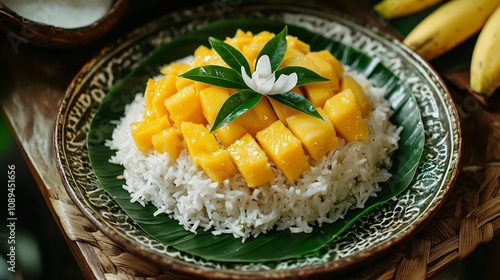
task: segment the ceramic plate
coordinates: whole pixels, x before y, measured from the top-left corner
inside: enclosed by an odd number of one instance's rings
[[[70,85],[60,108],[55,131],[55,146],[60,174],[69,194],[83,213],[107,235],[125,248],[160,265],[182,273],[207,277],[232,278],[237,276],[283,278],[299,275],[307,276],[323,273],[340,273],[372,257],[383,253],[412,234],[432,216],[442,202],[456,176],[460,154],[460,133],[456,112],[448,92],[435,72],[417,56],[392,38],[373,28],[366,28],[344,17],[310,6],[298,7],[256,4],[239,6],[230,13],[223,13],[212,5],[181,11],[167,16],[135,31],[126,38],[107,48],[85,66]],[[227,27],[227,23],[243,17],[243,22],[252,22],[265,28],[266,22],[277,22],[304,29],[311,39],[322,37],[320,41],[340,46],[338,53],[334,53],[343,63],[366,74],[373,83],[383,87],[390,75],[392,91],[407,91],[418,107],[425,134],[423,153],[410,186],[397,196],[361,218],[340,235],[327,243],[313,258],[283,259],[270,262],[235,262],[211,261],[185,253],[152,238],[133,221],[120,206],[103,188],[92,168],[87,147],[91,122],[107,93],[113,85],[147,60],[155,62],[159,58],[149,56],[156,49],[203,28],[216,25]],[[201,41],[182,44],[177,40],[179,58],[191,53]],[[158,64],[150,63],[142,70],[154,76],[163,62],[159,59]],[[92,141],[103,141],[103,135],[91,135]],[[117,104],[125,104],[128,100],[117,100]],[[366,60],[353,57],[357,53]],[[206,35],[198,40],[207,41]],[[406,142],[399,145],[404,150]],[[103,121],[102,126],[111,126]]]

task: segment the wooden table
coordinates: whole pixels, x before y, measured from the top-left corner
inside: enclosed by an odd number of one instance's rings
[[[1,109],[13,132],[43,195],[83,272],[88,279],[142,279],[146,277],[170,279],[167,272],[128,253],[111,241],[82,215],[67,194],[57,171],[53,147],[53,130],[59,104],[63,98],[67,86],[85,62],[116,37],[164,13],[180,8],[183,4],[173,4],[169,1],[144,1],[141,5],[133,4],[120,24],[107,36],[98,43],[77,49],[67,50],[54,50],[35,47],[25,44],[13,44],[9,37],[4,34],[0,37],[0,87]],[[397,278],[402,279],[431,277],[472,252],[478,244],[489,241],[500,232],[500,106],[493,99],[491,107],[486,107],[467,92],[467,71],[460,73],[441,73],[447,82],[460,116],[463,138],[463,152],[461,170],[452,191],[434,218],[407,243],[400,246],[383,258],[372,261],[359,270],[345,276],[351,278]],[[340,1],[333,8],[350,12],[354,16],[365,21],[374,21],[370,17],[370,8],[365,1]]]

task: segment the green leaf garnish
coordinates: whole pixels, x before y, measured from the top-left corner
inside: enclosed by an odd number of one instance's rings
[[[298,80],[296,86],[300,86],[313,83],[329,81],[329,79],[325,78],[313,71],[303,67],[297,66],[288,66],[278,69],[275,73],[278,78],[281,74],[283,74],[288,75],[292,73],[296,73],[298,77]]]
[[[216,86],[235,89],[241,89],[247,87],[242,79],[241,74],[233,69],[221,66],[213,65],[206,65],[208,66],[203,66],[192,69],[180,75],[180,77],[197,81]]]
[[[270,59],[272,72],[275,72],[278,68],[283,60],[287,49],[287,44],[286,37],[288,29],[286,25],[283,30],[268,41],[259,54],[258,57],[259,58],[264,55],[268,55]]]
[[[254,107],[255,107],[262,98],[262,95],[252,90],[248,89],[244,89],[240,91],[235,93],[228,98],[223,105],[219,111],[216,117],[213,125],[211,129],[211,132],[225,125],[226,125]]]
[[[250,72],[250,67],[247,60],[244,55],[235,48],[221,40],[211,37],[210,36],[209,41],[212,47],[221,57],[225,63],[233,69],[239,72],[241,71],[242,65],[249,74]]]
[[[319,113],[311,102],[307,99],[299,94],[292,92],[287,92],[279,94],[273,95],[269,95],[268,97],[282,104],[297,110],[304,113],[323,120],[322,116]]]

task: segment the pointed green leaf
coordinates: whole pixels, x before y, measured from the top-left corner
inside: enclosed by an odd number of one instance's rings
[[[233,69],[226,67],[214,65],[208,65],[195,68],[184,73],[179,76],[181,77],[196,81],[205,83],[216,86],[235,89],[242,89],[247,87],[242,78],[239,72],[237,72]]]
[[[227,65],[238,72],[241,72],[241,65],[245,68],[246,73],[250,74],[250,67],[246,58],[242,53],[232,46],[216,38],[210,37],[209,41],[212,47],[221,57]]]
[[[282,62],[286,52],[287,48],[286,36],[288,29],[286,25],[283,30],[272,38],[272,39],[268,41],[259,54],[258,57],[259,58],[264,55],[268,55],[270,59],[272,72],[276,71]]]
[[[282,104],[302,112],[317,118],[323,119],[314,106],[309,100],[302,96],[294,92],[287,92],[280,94],[272,95],[268,95],[268,97],[273,99]]]
[[[303,67],[297,66],[287,66],[289,67],[285,67],[278,69],[275,73],[276,77],[278,77],[282,74],[289,75],[292,73],[296,73],[298,77],[297,85],[295,86],[301,86],[303,85],[312,83],[329,81],[329,79],[325,78],[313,71]]]
[[[211,132],[229,123],[237,118],[254,107],[262,99],[262,95],[252,90],[248,89],[244,89],[230,96],[225,102],[219,111],[216,117],[213,125],[211,129]]]

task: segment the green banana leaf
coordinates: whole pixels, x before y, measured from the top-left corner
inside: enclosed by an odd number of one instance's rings
[[[296,26],[289,26],[289,33],[310,44],[313,50],[329,49],[341,62],[367,75],[378,86],[386,85],[388,91],[386,97],[394,108],[393,122],[404,127],[400,140],[401,146],[392,156],[394,163],[391,170],[392,178],[382,186],[383,190],[378,195],[367,202],[365,209],[356,209],[349,212],[344,219],[334,223],[314,227],[313,233],[290,233],[290,231],[273,231],[255,238],[249,238],[244,243],[230,235],[215,236],[210,233],[199,231],[197,235],[188,232],[174,220],[164,215],[152,216],[156,208],[150,204],[144,207],[137,203],[130,203],[129,193],[121,187],[125,182],[116,178],[123,173],[123,167],[109,163],[110,157],[115,153],[104,145],[104,141],[110,138],[114,127],[111,122],[121,119],[126,104],[131,102],[136,93],[143,91],[147,77],[157,74],[150,70],[193,53],[200,44],[208,45],[208,37],[224,38],[228,36],[233,36],[237,28],[254,32],[265,30],[278,33],[284,26],[282,22],[270,20],[235,19],[212,23],[200,29],[178,37],[154,51],[124,78],[116,82],[103,101],[91,124],[88,140],[88,148],[91,165],[102,186],[131,218],[140,227],[153,238],[180,251],[203,259],[229,263],[266,262],[302,258],[307,255],[316,253],[365,214],[402,192],[411,182],[417,168],[424,145],[424,132],[418,106],[409,89],[403,86],[397,77],[380,63],[375,67],[366,67],[373,63],[373,59],[355,49],[331,40]]]

